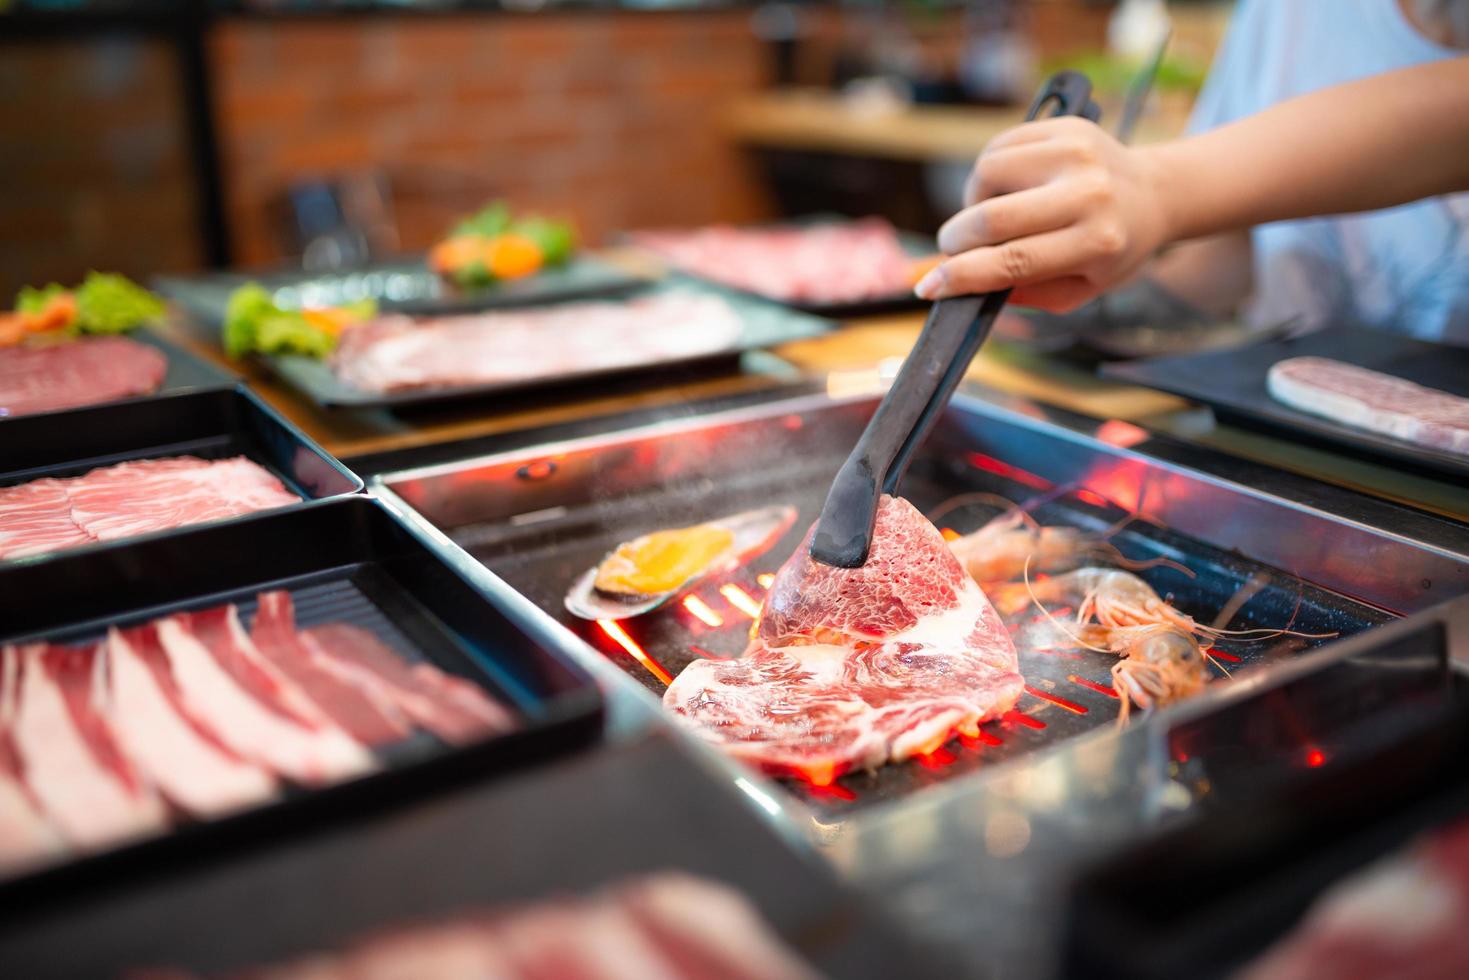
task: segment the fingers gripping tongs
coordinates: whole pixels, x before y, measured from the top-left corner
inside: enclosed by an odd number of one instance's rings
[[[933,303],[927,322],[892,386],[835,479],[818,520],[810,548],[810,557],[829,566],[859,568],[868,556],[880,494],[895,494],[915,451],[951,397],[1010,294],[1008,289],[987,294],[949,298]],[[1077,115],[1097,122],[1101,111],[1090,98],[1091,82],[1081,73],[1066,71],[1050,77],[1029,110],[1027,121],[1046,116]]]

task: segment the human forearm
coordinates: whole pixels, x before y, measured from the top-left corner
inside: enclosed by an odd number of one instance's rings
[[[1469,187],[1469,56],[1406,69],[1326,89],[1282,103],[1266,111],[1193,138],[1138,150],[1147,158],[1157,180],[1168,240],[1187,239],[1279,220],[1382,208]]]

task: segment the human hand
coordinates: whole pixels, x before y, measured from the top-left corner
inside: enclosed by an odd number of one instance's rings
[[[914,289],[921,298],[930,299],[1013,288],[1012,302],[1057,312],[1071,310],[1132,275],[1169,237],[1158,164],[1146,151],[1125,147],[1090,121],[1069,117],[1026,123],[992,139],[978,159],[965,187],[966,207],[943,225],[937,242],[949,258],[926,275]]]

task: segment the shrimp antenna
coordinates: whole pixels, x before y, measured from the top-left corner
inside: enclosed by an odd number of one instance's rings
[[[1257,571],[1245,582],[1223,606],[1211,625],[1211,628],[1218,628],[1226,624],[1257,594],[1269,584],[1271,576]],[[1293,624],[1295,612],[1287,626]]]
[[[1290,636],[1311,639],[1327,639],[1337,637],[1340,632],[1310,633],[1286,629],[1257,628],[1242,630],[1227,630],[1199,625],[1195,628],[1202,634],[1212,637],[1230,637],[1250,642],[1261,642],[1281,636]]]
[[[1029,569],[1032,556],[1027,555],[1023,571],[1023,578],[1026,589],[1032,601],[1049,622],[1060,632],[1074,642],[1076,646],[1096,652],[1103,653],[1111,653],[1112,651],[1089,644],[1062,624],[1040,601],[1033,590],[1029,576]]]
[[[1202,649],[1201,653],[1207,661],[1221,671],[1224,676],[1228,678],[1232,678],[1231,672],[1225,667],[1221,661],[1210,653],[1210,649]]]
[[[1179,572],[1191,579],[1196,577],[1195,573],[1188,567],[1174,560],[1161,556],[1141,560],[1128,558],[1114,545],[1104,539],[1098,541],[1096,545],[1097,557],[1106,559],[1129,571],[1139,571],[1159,567],[1166,567]]]
[[[936,523],[945,516],[960,508],[976,504],[987,504],[1000,507],[1006,511],[1013,511],[1021,515],[1023,519],[1034,521],[1018,504],[999,494],[980,491],[975,491],[952,496],[939,504],[927,515],[930,522]]]

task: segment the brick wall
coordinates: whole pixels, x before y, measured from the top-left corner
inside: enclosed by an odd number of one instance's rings
[[[590,241],[634,225],[754,219],[763,213],[762,200],[739,152],[722,136],[717,108],[726,97],[757,89],[767,78],[767,56],[748,26],[747,12],[711,14],[556,14],[293,21],[236,21],[220,26],[212,46],[218,80],[216,92],[229,215],[239,262],[266,262],[275,254],[272,224],[263,205],[289,181],[306,175],[380,168],[396,186],[395,204],[405,249],[429,244],[454,215],[492,195],[503,195],[520,206],[573,215]]]
[[[196,267],[200,259],[195,243],[195,213],[171,50],[159,43],[118,38],[94,41],[48,41],[23,44],[0,43],[0,305],[7,305],[21,284],[77,279],[89,268],[114,269],[137,276]]]

